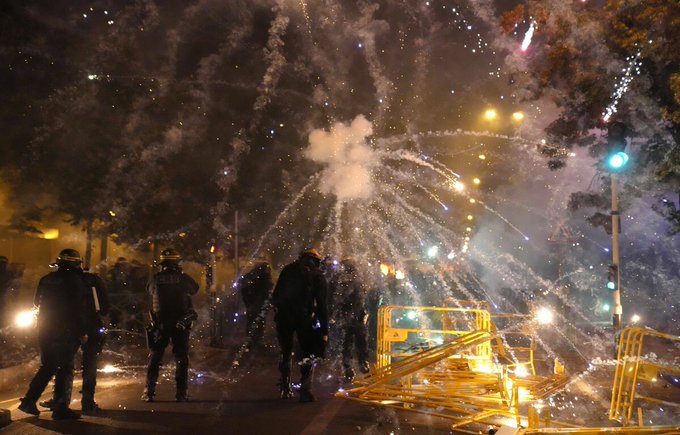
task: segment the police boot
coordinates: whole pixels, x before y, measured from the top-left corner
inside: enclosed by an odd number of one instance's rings
[[[294,395],[290,378],[290,376],[282,376],[278,384],[280,394],[280,398],[285,399],[292,398]]]
[[[145,402],[152,402],[154,401],[155,393],[154,388],[150,387],[147,386],[144,391],[141,397],[141,400]]]
[[[310,364],[306,364],[301,366],[301,385],[299,393],[299,402],[313,402],[316,400],[315,396],[311,392],[313,373],[313,366]]]
[[[344,376],[344,381],[347,383],[351,383],[353,380],[355,375],[355,371],[350,367],[345,367]]]

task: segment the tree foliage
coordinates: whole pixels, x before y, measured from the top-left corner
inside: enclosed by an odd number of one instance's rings
[[[535,22],[536,31],[532,45],[521,62],[514,63],[523,67],[512,74],[515,84],[527,101],[552,101],[562,113],[546,130],[549,141],[539,149],[547,158],[551,170],[564,167],[570,151],[574,146],[587,146],[593,156],[603,158],[607,149],[605,144],[606,120],[602,118],[606,108],[615,105],[616,111],[612,118],[625,123],[630,131],[628,152],[632,155],[632,168],[622,175],[624,182],[638,187],[623,191],[630,195],[639,195],[641,189],[650,191],[660,199],[677,190],[680,182],[680,52],[674,42],[680,40],[680,3],[661,0],[638,2],[611,0],[604,2],[570,3],[534,0],[527,3],[525,9],[508,11],[502,18],[501,27],[511,32],[526,16]],[[576,195],[571,198],[570,208],[592,207],[603,211],[607,201],[592,201],[589,195]],[[640,61],[639,74],[633,64],[632,81],[622,92],[619,100],[614,94],[626,67],[632,65],[637,55]],[[663,214],[670,220],[672,233],[676,233],[679,226],[677,204],[669,200],[656,210],[666,210]],[[606,187],[610,177],[600,177]]]

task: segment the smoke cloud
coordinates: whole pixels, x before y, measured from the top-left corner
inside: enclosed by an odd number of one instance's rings
[[[373,125],[363,115],[359,115],[349,124],[335,123],[328,132],[322,129],[313,130],[309,135],[309,146],[304,153],[305,157],[311,160],[325,165],[320,183],[320,189],[323,194],[332,194],[336,196],[338,201],[347,201],[355,199],[368,199],[374,190],[372,170],[379,161],[377,154],[367,143],[367,138],[373,134]]]

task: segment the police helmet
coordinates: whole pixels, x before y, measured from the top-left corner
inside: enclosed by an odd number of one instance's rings
[[[179,253],[172,248],[168,248],[164,250],[160,253],[159,261],[161,265],[178,265],[181,260]]]
[[[300,253],[300,258],[305,257],[310,257],[320,262],[322,259],[321,255],[316,249],[312,248],[308,248],[304,250]]]
[[[56,261],[59,266],[66,267],[71,267],[75,268],[80,266],[83,262],[80,254],[76,249],[67,248],[62,250],[58,255]]]

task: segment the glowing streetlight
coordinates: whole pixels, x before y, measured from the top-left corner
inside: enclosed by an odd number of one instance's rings
[[[487,109],[484,114],[484,118],[488,120],[495,120],[497,117],[498,116],[496,110],[492,109]]]
[[[473,220],[473,216],[472,215],[468,215],[467,218],[467,220]]]
[[[29,310],[25,310],[18,313],[15,317],[15,325],[20,328],[29,328],[34,326],[37,322],[37,309],[33,309]]]
[[[523,113],[518,111],[519,112],[514,112],[512,115],[512,119],[515,121],[519,121],[523,120],[524,116],[524,114]]]
[[[478,178],[475,178],[474,177],[473,182],[475,185],[479,185],[481,182],[482,181]]]
[[[638,323],[641,319],[641,318],[638,314],[634,314],[631,318],[631,322],[634,324]]]
[[[476,200],[473,198],[471,198],[470,197],[469,202],[472,204],[476,203]]]
[[[542,307],[536,312],[535,319],[539,324],[546,325],[552,323],[553,319],[553,315],[552,311],[545,307]]]

